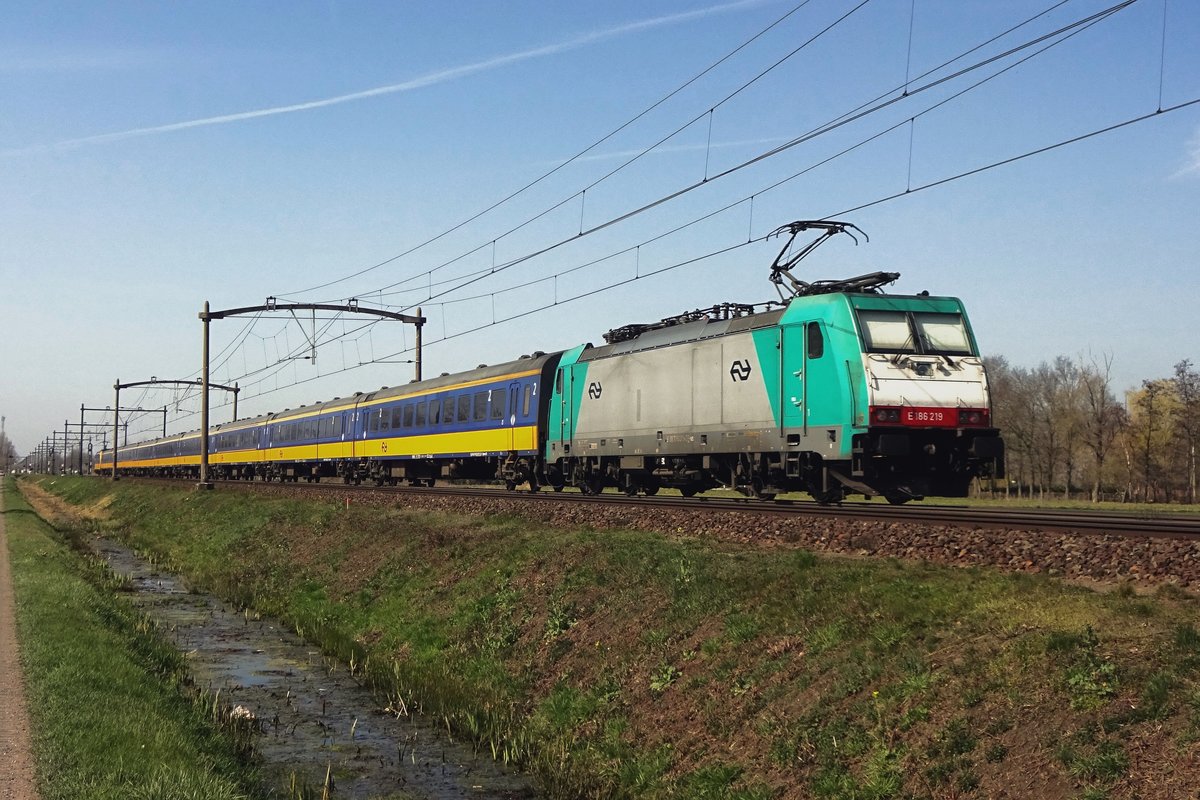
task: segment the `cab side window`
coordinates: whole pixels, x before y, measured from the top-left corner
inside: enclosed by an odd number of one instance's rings
[[[817,322],[810,322],[807,326],[807,359],[818,359],[822,357],[824,352],[824,340],[820,324]]]

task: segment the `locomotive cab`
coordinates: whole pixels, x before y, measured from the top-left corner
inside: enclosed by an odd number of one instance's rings
[[[954,497],[965,496],[974,476],[1003,477],[1003,441],[991,423],[991,405],[986,371],[960,300],[948,297],[863,295],[850,298],[861,350],[861,364],[867,412],[866,430],[853,435],[851,477],[876,488],[895,501],[926,494]]]

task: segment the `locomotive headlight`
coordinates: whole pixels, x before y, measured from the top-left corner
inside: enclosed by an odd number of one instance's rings
[[[888,424],[895,424],[900,422],[900,409],[893,407],[874,407],[871,411],[871,417],[874,422]]]
[[[959,425],[966,426],[979,426],[987,424],[988,419],[986,410],[970,409],[959,409],[958,418]]]

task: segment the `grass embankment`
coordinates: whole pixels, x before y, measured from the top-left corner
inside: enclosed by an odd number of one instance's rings
[[[545,529],[517,518],[477,518],[266,497],[249,493],[61,479],[47,486],[78,507],[104,509],[105,525],[222,595],[284,618],[421,709],[537,775],[550,797],[871,798],[911,797],[1176,798],[1200,785],[1200,641],[1197,600],[1166,589],[1149,598],[1122,590],[1101,594],[1040,577],[877,560],[826,557],[783,547],[747,547],[689,539],[681,530],[664,535],[612,531]]]
[[[114,593],[119,584],[106,570],[72,552],[61,536],[34,514],[10,480],[4,481],[5,525],[10,548],[24,675],[33,728],[40,794],[43,800],[68,799],[216,800],[248,797],[255,778],[232,740],[211,728],[199,704],[185,699],[176,688],[185,675],[182,658],[155,633],[153,626]]]

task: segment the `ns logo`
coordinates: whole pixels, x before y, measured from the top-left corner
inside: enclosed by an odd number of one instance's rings
[[[731,379],[735,382],[748,380],[752,373],[752,367],[749,360],[743,360],[739,359],[734,361],[731,366],[729,372]]]
[[[588,389],[588,395],[591,399],[595,400],[600,398],[602,394],[602,386],[600,382],[594,381],[589,384]]]

